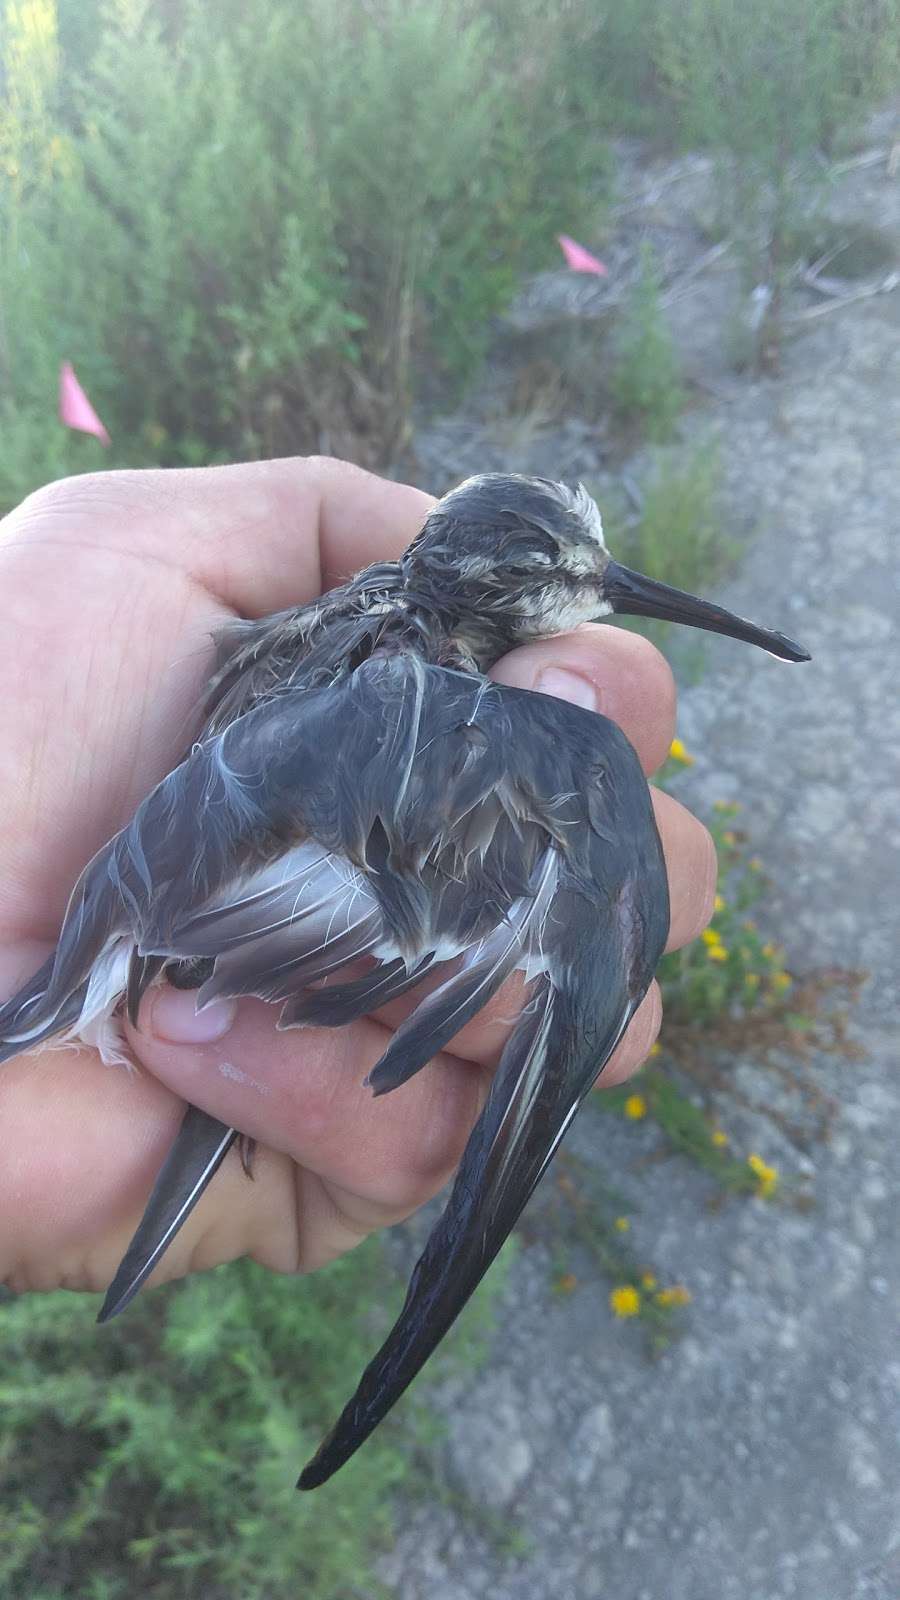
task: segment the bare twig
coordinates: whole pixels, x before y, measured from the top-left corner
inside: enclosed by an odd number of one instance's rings
[[[893,272],[876,284],[869,284],[839,299],[832,299],[823,304],[813,306],[786,316],[785,322],[792,325],[816,319],[831,312],[883,293],[890,293],[900,285],[900,272]]]
[[[846,280],[827,278],[814,275],[810,269],[800,275],[800,282],[810,289],[832,299],[846,299],[847,291]]]
[[[889,162],[892,154],[890,147],[868,151],[835,164],[831,168],[832,172],[838,175],[858,169],[875,166],[883,162]]]
[[[670,306],[681,298],[683,293],[693,280],[723,257],[732,247],[732,240],[724,240],[713,246],[697,259],[666,292],[662,298],[662,306]]]
[[[811,279],[815,277],[854,241],[845,236],[835,245],[823,254],[806,268],[806,276]]]

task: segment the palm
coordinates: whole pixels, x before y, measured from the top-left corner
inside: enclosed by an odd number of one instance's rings
[[[180,756],[197,728],[196,710],[211,659],[210,634],[236,612],[257,616],[317,593],[321,554],[324,583],[407,544],[425,508],[424,496],[326,463],[316,468],[278,463],[217,473],[112,475],[59,486],[20,509],[0,529],[0,798],[5,822],[0,837],[0,983],[5,993],[37,966],[53,943],[70,888],[81,867]],[[0,1123],[13,1156],[0,1179],[1,1272],[15,1286],[105,1286],[133,1227],[182,1108],[178,1093],[258,1138],[265,1147],[252,1186],[231,1160],[164,1262],[167,1276],[249,1251],[278,1267],[314,1266],[346,1248],[374,1226],[408,1213],[448,1177],[465,1141],[510,1011],[509,995],[493,1013],[470,1026],[446,1055],[395,1095],[373,1102],[361,1079],[381,1053],[394,1014],[331,1033],[275,1034],[272,1009],[247,1001],[225,1041],[191,1048],[165,1043],[143,1024],[134,1049],[151,1073],[129,1074],[104,1066],[92,1052],[50,1051],[12,1061],[0,1076]],[[651,767],[669,742],[671,717],[665,707],[637,742]]]

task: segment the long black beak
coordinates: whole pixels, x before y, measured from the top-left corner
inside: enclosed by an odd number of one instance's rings
[[[779,659],[794,662],[811,660],[809,653],[782,633],[760,627],[718,606],[637,573],[611,560],[604,574],[605,595],[616,613],[647,616],[715,632],[756,645]]]

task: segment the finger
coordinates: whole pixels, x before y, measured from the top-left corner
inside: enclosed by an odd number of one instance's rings
[[[380,478],[348,463],[322,457],[297,458],[209,468],[109,472],[66,479],[38,491],[3,524],[1,542],[82,541],[185,572],[223,604],[250,618],[305,602],[375,560],[398,557],[418,531],[433,500],[415,488]]]
[[[485,1094],[491,1068],[444,1053],[393,1094],[375,1098],[363,1081],[389,1042],[390,1032],[371,1018],[340,1030],[275,1030],[274,1009],[259,1002],[243,1002],[229,1031],[221,1039],[188,1047],[159,1036],[159,1019],[172,1032],[173,1009],[164,990],[158,990],[141,1009],[141,1029],[130,1034],[131,1047],[148,1068],[185,1099],[290,1156],[338,1191],[361,1198],[370,1226],[404,1215],[435,1193],[456,1166]],[[604,1081],[617,1082],[636,1069],[655,1039],[662,1011],[655,984],[606,1070]],[[509,1030],[505,1027],[494,1025],[494,1038]]]
[[[675,683],[669,665],[654,646],[638,635],[619,628],[589,624],[571,633],[517,649],[502,659],[491,673],[497,682],[546,693],[604,714],[621,727],[637,751],[646,774],[654,771],[665,759],[675,732]]]
[[[711,835],[699,820],[670,794],[652,789],[651,795],[665,858],[670,892],[670,926],[666,951],[679,949],[698,936],[713,915],[717,870],[717,855]]]
[[[129,1032],[130,1045],[138,1059],[183,1098],[287,1155],[332,1184],[362,1195],[383,1212],[385,1220],[407,1213],[442,1186],[458,1161],[483,1097],[487,1076],[474,1065],[443,1054],[393,1094],[375,1098],[363,1080],[388,1045],[390,1032],[369,1018],[339,1030],[315,1029],[275,1030],[276,1008],[257,1001],[242,1001],[233,1024],[220,1040],[191,1046],[172,1042],[159,1031],[173,1032],[170,992],[162,988],[149,994],[141,1011],[139,1029]]]
[[[67,1050],[20,1057],[6,1065],[0,1083],[0,1118],[4,1131],[4,1160],[0,1168],[0,1279],[17,1292],[67,1287],[100,1291],[107,1286],[140,1218],[148,1193],[184,1111],[180,1101],[152,1077],[104,1066],[93,1052]],[[237,1159],[226,1161],[211,1194],[204,1196],[154,1281],[238,1257],[266,1238],[275,1265],[296,1260],[297,1232],[289,1161],[271,1155],[261,1162],[257,1183],[248,1184]]]

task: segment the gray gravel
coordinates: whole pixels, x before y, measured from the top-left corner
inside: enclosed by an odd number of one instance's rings
[[[636,1213],[630,1238],[666,1281],[686,1281],[693,1294],[685,1337],[651,1365],[635,1326],[611,1318],[607,1285],[584,1260],[571,1296],[551,1295],[552,1257],[539,1241],[520,1250],[509,1278],[488,1363],[477,1375],[446,1384],[434,1397],[448,1424],[431,1489],[399,1512],[400,1539],[380,1568],[385,1584],[408,1600],[877,1600],[900,1598],[900,1247],[897,1242],[900,1102],[896,1043],[889,1030],[897,999],[900,703],[895,642],[900,501],[900,290],[809,324],[789,349],[779,378],[729,383],[725,397],[691,413],[688,433],[718,439],[734,526],[755,531],[739,576],[724,592],[725,603],[796,635],[814,652],[811,666],[788,668],[722,640],[711,642],[707,675],[681,695],[680,732],[697,759],[680,789],[701,811],[717,798],[742,800],[742,824],[776,884],[764,917],[798,973],[833,963],[871,973],[853,1028],[867,1055],[860,1063],[821,1053],[809,1065],[816,1082],[841,1102],[831,1142],[800,1149],[754,1107],[786,1093],[770,1069],[751,1059],[730,1063],[747,1105],[724,1099],[719,1111],[738,1140],[808,1182],[816,1201],[808,1213],[739,1199],[711,1211],[709,1180],[676,1157],[638,1164],[660,1147],[657,1131],[584,1109],[568,1146],[606,1176]],[[900,232],[900,182],[880,168],[848,173],[830,204]],[[690,345],[724,300],[720,278],[678,308],[676,336]],[[677,220],[676,185],[661,224]]]

